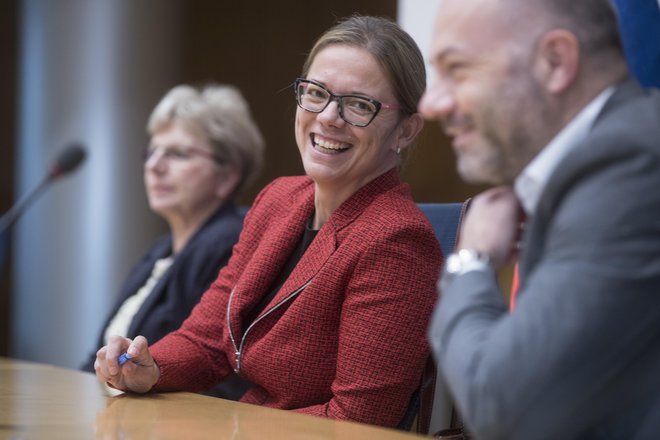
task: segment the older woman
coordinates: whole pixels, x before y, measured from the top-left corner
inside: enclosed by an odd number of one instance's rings
[[[142,334],[152,343],[178,328],[227,262],[241,230],[243,220],[234,203],[235,196],[256,176],[262,162],[263,142],[260,132],[252,118],[247,104],[238,90],[227,85],[210,85],[200,90],[182,84],[168,92],[154,110],[148,124],[150,143],[144,152],[144,180],[150,208],[168,222],[170,233],[157,241],[131,272],[102,329],[97,348],[82,368],[93,372],[97,349],[106,344],[111,334],[131,338]]]
[[[99,379],[119,389],[137,391],[198,390],[223,379],[233,371],[255,384],[240,400],[250,403],[334,418],[390,426],[399,424],[419,383],[428,350],[425,340],[426,328],[436,296],[435,284],[442,257],[430,224],[413,201],[408,187],[399,180],[400,158],[423,126],[415,107],[425,87],[424,63],[415,42],[392,21],[371,17],[352,17],[329,30],[316,42],[294,87],[298,107],[295,123],[295,136],[307,176],[276,179],[259,194],[246,218],[244,228],[230,261],[181,328],[148,349],[145,338],[113,338],[98,354],[95,368]],[[130,360],[122,365],[117,361],[125,350]]]

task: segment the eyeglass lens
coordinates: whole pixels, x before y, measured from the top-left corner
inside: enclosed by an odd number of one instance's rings
[[[146,163],[157,151],[160,151],[161,157],[169,161],[181,161],[179,162],[187,161],[193,158],[193,156],[199,156],[214,160],[220,164],[221,161],[214,153],[201,148],[191,147],[172,146],[160,147],[147,146],[143,152],[143,158]]]
[[[296,93],[299,106],[308,111],[316,113],[322,112],[329,104],[333,99],[338,102],[340,116],[347,122],[353,125],[360,126],[366,126],[372,121],[379,110],[378,102],[369,98],[353,95],[335,95],[326,88],[319,84],[306,80],[298,80],[296,83]]]

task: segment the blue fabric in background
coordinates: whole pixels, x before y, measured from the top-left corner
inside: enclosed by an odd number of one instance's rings
[[[660,87],[660,6],[657,0],[613,0],[619,16],[620,28],[625,52],[631,71],[642,85],[648,87]]]

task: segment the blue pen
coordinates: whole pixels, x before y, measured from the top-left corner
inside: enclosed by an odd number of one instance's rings
[[[132,357],[126,352],[119,356],[119,357],[117,361],[120,366],[124,364],[128,361],[132,359]]]

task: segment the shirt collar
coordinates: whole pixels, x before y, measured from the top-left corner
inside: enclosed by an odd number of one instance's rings
[[[536,209],[542,193],[553,172],[565,156],[585,139],[595,120],[608,99],[614,91],[614,87],[608,87],[595,98],[576,115],[540,152],[523,170],[521,174],[516,178],[514,185],[515,191],[527,215],[531,216]]]

